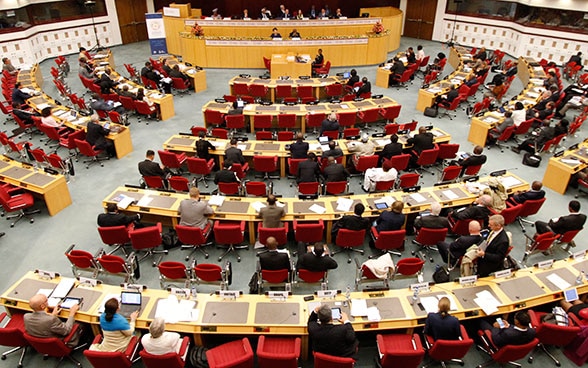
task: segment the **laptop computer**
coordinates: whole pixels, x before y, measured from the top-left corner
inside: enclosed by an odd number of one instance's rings
[[[345,79],[349,79],[351,77],[350,72],[347,72],[347,71],[343,73],[343,78]]]
[[[572,288],[564,291],[564,297],[567,303],[568,302],[572,302],[579,299],[578,293],[576,288]]]
[[[120,309],[118,313],[122,314],[125,318],[129,318],[132,313],[141,309],[142,301],[142,293],[135,291],[121,291],[120,304]]]
[[[328,146],[329,141],[329,137],[325,136],[320,136],[318,139],[319,142],[322,150],[325,151],[329,150],[329,144]]]

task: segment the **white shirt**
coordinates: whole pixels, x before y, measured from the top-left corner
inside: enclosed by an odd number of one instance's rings
[[[143,335],[141,339],[141,343],[146,351],[151,354],[156,355],[162,355],[167,353],[174,352],[178,353],[182,344],[182,340],[179,334],[174,332],[170,332],[164,331],[160,337],[156,338],[152,338],[150,334]]]
[[[526,112],[523,108],[522,110],[513,110],[512,113],[512,118],[514,122],[514,125],[517,127],[524,121],[526,120]]]

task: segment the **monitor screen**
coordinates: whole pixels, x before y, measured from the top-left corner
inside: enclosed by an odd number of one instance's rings
[[[121,294],[121,304],[141,305],[141,293],[135,292],[128,292],[122,291]]]
[[[565,290],[564,293],[565,300],[568,302],[572,302],[579,299],[576,287],[571,289]]]
[[[320,136],[319,139],[318,139],[321,144],[327,144],[329,140],[329,137],[325,136]]]

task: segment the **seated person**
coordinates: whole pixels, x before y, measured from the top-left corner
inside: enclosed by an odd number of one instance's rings
[[[315,68],[322,67],[324,62],[324,57],[322,49],[319,48],[318,51],[317,55],[316,55],[314,60],[312,63],[312,68]]]
[[[199,135],[199,140],[195,142],[197,156],[207,161],[214,157],[210,152],[210,150],[216,150],[215,146],[206,139],[206,132],[200,130]],[[226,159],[232,162],[234,161],[226,157]],[[225,156],[226,156],[226,152],[230,150],[225,151]]]
[[[177,64],[173,66],[171,70],[168,74],[170,78],[177,78],[182,79],[185,83],[187,87],[191,87],[191,79],[185,74],[180,71],[179,66],[178,64]]]
[[[336,113],[332,112],[321,124],[321,127],[319,132],[319,136],[322,136],[324,131],[339,131],[339,127],[340,128]]]
[[[401,77],[405,70],[406,69],[404,64],[398,57],[394,57],[393,59],[393,63],[390,69],[389,85],[392,85],[397,84],[397,80]]]
[[[180,225],[185,226],[197,227],[204,230],[208,225],[212,225],[213,222],[208,217],[214,213],[214,210],[209,206],[207,201],[201,200],[200,195],[200,190],[196,187],[191,187],[189,191],[189,198],[183,199],[180,203],[178,210],[178,214],[180,215]]]
[[[510,243],[509,237],[504,229],[504,217],[501,215],[494,215],[489,217],[489,224],[490,232],[486,240],[478,247],[472,247],[463,257],[461,265],[461,272],[462,276],[471,275],[472,262],[477,259],[477,273],[479,277],[486,277],[491,273],[503,269],[504,260]]]
[[[582,319],[580,313],[583,309],[588,308],[588,294],[580,295],[580,299],[576,300],[572,302],[568,302],[565,300],[560,300],[560,305],[566,313],[570,314],[571,313],[575,315],[578,319]]]
[[[33,126],[35,123],[35,119],[40,119],[39,117],[40,115],[29,107],[30,106],[18,104],[17,102],[12,102],[12,110],[13,114],[17,117],[23,122],[25,126]]]
[[[291,33],[290,31],[289,38],[299,38],[301,37],[299,31],[298,33],[297,29],[293,29]]]
[[[459,96],[459,90],[454,87],[456,86],[452,85],[451,86],[449,92],[446,94],[440,95],[436,97],[435,106],[435,108],[442,107],[446,108],[450,106],[453,101]]]
[[[369,135],[365,134],[361,136],[361,141],[348,141],[347,146],[349,152],[353,154],[351,158],[353,165],[356,166],[359,160],[359,157],[364,156],[370,156],[375,154],[376,145],[369,139]]]
[[[117,94],[118,92],[119,96],[130,97],[128,98],[136,99],[136,94],[130,91],[130,86],[127,84],[123,84],[122,88],[117,89],[116,92]]]
[[[230,141],[230,147],[225,150],[225,159],[228,160],[232,161],[233,163],[237,163],[243,165],[245,164],[245,160],[241,149],[237,147],[238,142],[237,139],[233,138]],[[200,132],[203,133],[205,132]]]
[[[561,117],[565,116],[567,111],[570,109],[583,109],[587,107],[588,105],[588,92],[585,92],[584,95],[575,97],[571,99],[556,112],[557,116]]]
[[[450,307],[451,305],[450,300],[446,297],[442,297],[438,303],[438,313],[429,313],[425,321],[424,334],[433,338],[433,340],[458,340],[461,336],[461,329],[459,321],[456,317],[449,315]]]
[[[99,118],[97,114],[91,115],[91,120],[87,123],[86,140],[88,143],[94,147],[94,149],[103,150],[107,153],[109,157],[116,157],[116,150],[114,144],[112,140],[105,138],[110,134],[110,130],[99,124]]]
[[[266,243],[267,251],[259,253],[259,258],[260,266],[262,270],[272,270],[274,271],[286,269],[290,270],[291,268],[290,260],[288,254],[288,253],[277,250],[278,244],[277,240],[273,237],[268,237]]]
[[[308,151],[309,149],[309,143],[304,141],[304,136],[303,134],[299,132],[296,136],[296,141],[292,144],[290,146],[291,157],[295,159],[306,158],[307,158]]]
[[[502,82],[495,84],[491,89],[484,93],[484,97],[487,98],[496,99],[499,103],[501,100],[501,98],[504,93],[506,89],[506,85]]]
[[[341,149],[337,146],[335,141],[329,141],[329,150],[325,151],[324,151],[322,156],[323,158],[328,157],[333,157],[335,158],[343,156],[343,153]]]
[[[232,165],[232,161],[226,160],[225,160],[223,164],[223,169],[218,171],[215,175],[214,182],[216,185],[220,182],[225,183],[240,182],[239,178],[237,176],[236,172],[232,171],[231,169]]]
[[[394,156],[399,155],[403,153],[403,147],[402,143],[398,143],[398,137],[395,133],[390,136],[390,143],[386,144],[382,150],[379,154],[379,155],[382,160],[385,159],[390,159]]]
[[[57,316],[62,309],[55,307],[49,313],[47,310],[48,306],[48,298],[43,294],[37,294],[29,299],[29,305],[33,312],[24,314],[24,328],[27,333],[32,336],[43,338],[55,337],[63,339],[70,334],[75,323],[75,315],[79,309],[79,304],[73,305],[69,310],[69,315],[66,322],[61,321]],[[73,348],[78,344],[81,333],[69,340],[67,345]]]
[[[170,75],[172,71],[172,69],[167,63],[168,59],[167,58],[163,58],[161,62],[162,66],[161,67],[162,69],[165,73],[166,74],[171,77]],[[178,70],[179,72],[179,67]]]
[[[327,165],[324,169],[323,173],[325,178],[325,182],[337,182],[346,181],[350,174],[344,166],[336,161],[336,160],[333,156],[329,156],[327,161]]]
[[[466,220],[470,219],[474,220],[482,220],[485,225],[488,221],[488,218],[491,213],[489,208],[492,204],[492,197],[488,195],[480,195],[474,202],[473,204],[468,207],[463,207],[456,210],[451,211],[448,215],[448,219],[453,226],[458,220]]]
[[[320,176],[321,172],[317,160],[316,156],[312,151],[308,156],[307,160],[303,161],[298,164],[298,169],[296,179],[296,183],[309,182],[314,182],[319,181]]]
[[[572,70],[572,65],[578,65],[582,68],[579,69],[582,70],[583,69],[582,60],[582,52],[580,51],[576,54],[571,56],[569,60],[566,63],[563,69],[563,71],[565,75],[569,75]]]
[[[356,92],[356,96],[359,97],[363,94],[370,93],[371,91],[371,83],[369,82],[367,77],[363,77],[362,80],[362,85],[358,88]]]
[[[135,100],[145,102],[148,106],[151,113],[149,116],[152,118],[160,118],[160,112],[158,106],[146,95],[145,94],[144,88],[138,88],[137,93],[136,97],[135,95]]]
[[[450,225],[447,218],[443,216],[439,216],[442,209],[441,205],[437,202],[433,202],[431,205],[431,209],[429,214],[425,215],[421,215],[416,218],[414,222],[414,227],[417,231],[424,227],[425,228],[429,228],[438,229],[445,228],[449,229]]]
[[[550,101],[545,104],[538,104],[531,108],[526,111],[526,118],[527,120],[531,119],[535,119],[532,126],[534,128],[540,127],[542,122],[547,119],[550,115],[554,114],[555,107],[555,103],[552,101]]]
[[[110,68],[107,67],[101,75],[99,80],[98,83],[100,86],[102,95],[103,94],[109,94],[114,93],[114,89],[118,83],[118,82],[112,79],[111,76],[111,72]]]
[[[261,208],[257,217],[262,219],[262,227],[267,228],[280,228],[284,227],[282,220],[286,213],[284,207],[277,206],[277,200],[274,194],[270,194],[267,198],[267,205]]]
[[[431,149],[435,147],[434,139],[434,135],[428,131],[426,127],[422,126],[418,128],[418,133],[414,135],[415,136],[407,139],[407,145],[412,146],[412,147],[408,149],[411,156],[410,161],[410,166],[417,167],[416,162],[418,161],[418,157],[422,151],[427,149]]]
[[[165,320],[161,317],[157,317],[149,324],[149,332],[141,337],[141,344],[146,352],[153,355],[163,355],[169,353],[179,353],[182,343],[182,339],[179,333],[165,331]],[[185,355],[181,359],[185,361]],[[186,349],[186,354],[188,350]]]
[[[551,126],[549,120],[540,130],[537,135],[534,131],[532,136],[526,139],[517,146],[511,147],[511,150],[516,153],[520,153],[521,150],[534,154],[545,145],[546,142],[555,137],[555,128]]]
[[[119,102],[115,102],[110,100],[106,101],[97,93],[93,93],[90,102],[90,106],[94,110],[99,110],[107,112],[110,111],[115,111],[123,115],[126,111],[123,106]]]
[[[376,183],[379,182],[396,180],[397,176],[397,170],[393,168],[389,161],[385,161],[381,168],[379,167],[370,168],[365,171],[364,182],[362,188],[367,192],[374,191],[376,188]]]
[[[455,265],[461,257],[465,255],[468,249],[473,245],[478,245],[484,240],[481,234],[481,227],[478,221],[471,221],[468,225],[468,229],[469,235],[465,235],[461,236],[454,241],[450,243],[446,241],[441,241],[437,243],[439,253],[443,261],[451,266]]]
[[[527,120],[526,117],[526,111],[524,108],[524,104],[519,101],[517,101],[514,106],[515,106],[513,111],[512,112],[512,118],[515,126],[518,127],[523,121]]]
[[[485,61],[487,58],[487,52],[485,47],[480,48],[482,49],[477,50],[479,51],[473,56],[473,59],[479,59],[483,61]]]
[[[172,85],[171,80],[172,79],[163,77],[158,71],[154,69],[153,65],[149,62],[146,62],[144,67],[141,70],[141,76],[156,83],[156,85],[164,91],[164,93],[171,94],[171,89]]]
[[[169,170],[164,165],[156,163],[152,160],[154,160],[155,152],[152,150],[147,150],[145,160],[138,164],[138,170],[142,176],[158,176],[162,178],[162,179],[166,179],[169,175]]]
[[[321,304],[314,309],[310,314],[307,325],[308,332],[312,345],[313,351],[334,356],[356,358],[359,343],[355,336],[354,330],[346,313],[341,311],[341,317],[336,325],[333,323],[332,312],[330,306],[326,304]]]
[[[107,203],[107,212],[99,214],[97,218],[97,223],[99,227],[127,226],[131,224],[138,224],[140,219],[140,214],[136,214],[132,216],[130,216],[120,213],[118,207],[116,203]]]
[[[498,125],[493,128],[488,132],[487,143],[489,145],[494,145],[498,139],[507,128],[514,125],[514,121],[512,117],[513,113],[512,111],[506,111],[504,114],[504,120]]]
[[[89,350],[94,350],[106,352],[124,352],[126,349],[134,333],[136,320],[139,314],[138,310],[131,313],[130,318],[130,324],[125,317],[118,313],[119,308],[119,302],[116,298],[112,298],[107,300],[104,306],[104,311],[100,316],[100,328],[102,329],[103,339],[101,343],[93,344],[90,346]]]
[[[45,126],[56,128],[63,128],[58,131],[62,132],[66,129],[63,125],[63,121],[61,119],[60,121],[56,120],[54,116],[52,114],[52,108],[50,107],[46,107],[41,110],[41,124]]]
[[[270,38],[275,39],[281,39],[282,37],[280,33],[279,33],[277,28],[275,27],[274,27],[270,36]]]
[[[304,269],[313,272],[323,272],[332,269],[336,269],[338,266],[337,262],[329,256],[329,252],[325,249],[325,245],[320,242],[315,243],[310,252],[305,242],[298,242],[298,259],[296,265],[296,269]]]
[[[360,79],[358,75],[357,76],[357,72],[355,69],[351,69],[350,73],[350,77],[347,81],[346,84],[346,88],[353,88],[354,84],[360,81]]]
[[[375,221],[376,229],[378,233],[382,231],[389,231],[400,230],[404,225],[405,220],[405,216],[402,212],[404,206],[404,202],[396,200],[392,205],[389,210],[383,211],[380,215]]]
[[[408,47],[407,51],[405,52],[405,56],[408,64],[414,64],[416,61],[416,55],[413,48],[412,47]]]
[[[365,210],[365,206],[361,203],[357,203],[354,207],[354,215],[346,215],[342,217],[336,222],[333,224],[331,236],[332,234],[333,243],[335,243],[336,239],[339,229],[345,229],[357,231],[360,230],[366,230],[370,228],[371,222],[369,218],[361,217]]]
[[[514,325],[503,319],[504,327],[501,327],[497,321],[492,324],[485,320],[482,320],[480,324],[480,329],[490,331],[491,333],[492,341],[495,346],[499,348],[508,345],[523,345],[532,341],[535,337],[536,330],[528,326],[530,326],[531,321],[527,311],[517,311],[514,316]]]
[[[510,196],[509,197],[507,205],[514,206],[518,204],[521,204],[528,200],[536,200],[541,199],[545,197],[545,192],[542,188],[542,181],[534,180],[531,185],[531,190],[524,192],[518,191]]]
[[[569,231],[579,230],[582,229],[586,221],[587,216],[583,214],[579,213],[581,207],[580,202],[576,200],[571,200],[568,205],[569,215],[562,216],[555,220],[553,219],[549,220],[549,222],[539,221],[535,221],[535,227],[538,234],[542,234],[546,232],[550,231],[556,234],[563,234]]]

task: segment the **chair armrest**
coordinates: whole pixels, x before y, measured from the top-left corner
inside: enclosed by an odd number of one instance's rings
[[[434,341],[431,341],[430,342],[429,338],[433,339],[432,338],[424,333],[424,330],[421,337],[423,339],[420,339],[424,342],[424,346],[425,350],[430,350],[428,349],[432,348]]]
[[[67,248],[65,252],[66,255],[70,253],[72,251],[75,246],[75,244],[73,244]]]
[[[0,315],[0,323],[7,317],[7,313],[6,312],[2,312]]]
[[[485,346],[491,353],[495,353],[498,349],[494,344],[491,337],[491,332],[487,330],[482,331],[481,329],[479,332],[478,330],[478,334],[481,340]]]
[[[244,172],[249,170],[250,169],[248,163],[246,162],[242,165],[242,169]]]
[[[568,319],[570,322],[570,326],[583,326],[587,324],[584,322],[573,313],[567,313],[568,317]],[[1,322],[1,318],[0,320]]]
[[[63,340],[63,342],[67,344],[73,338],[79,333],[78,330],[82,327],[78,324],[74,324],[70,332]]]
[[[246,224],[245,225],[245,221],[241,221],[240,225],[240,229],[243,233],[244,232]]]
[[[97,344],[101,343],[102,339],[102,335],[101,334],[97,334],[94,339],[93,338],[92,344]]]
[[[124,353],[125,356],[131,360],[136,353],[139,347],[139,340],[137,336],[132,336],[126,349]]]
[[[94,259],[98,259],[100,257],[104,254],[105,254],[105,252],[103,248],[102,247],[98,249],[98,250],[94,255]]]
[[[541,323],[540,319],[540,315],[534,311],[530,309],[529,308],[528,312],[531,322],[530,322],[533,328],[534,328],[538,327]]]
[[[188,336],[182,338],[182,341],[179,352],[177,353],[181,356],[184,356],[188,349],[190,345],[190,341]]]
[[[162,226],[161,222],[159,222],[154,226],[158,226],[157,227],[160,233],[162,232]]]

